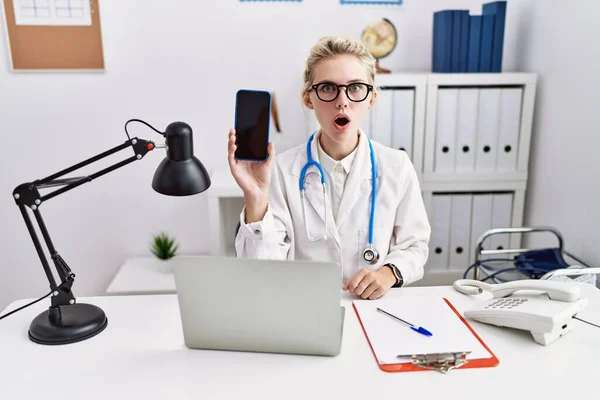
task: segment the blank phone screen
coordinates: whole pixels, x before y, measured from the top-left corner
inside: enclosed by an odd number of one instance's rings
[[[270,95],[268,92],[245,90],[239,90],[236,96],[236,112],[235,119],[236,141],[237,148],[234,156],[239,159],[256,160],[262,161],[267,159],[268,154],[267,150],[269,139],[270,109],[271,104]]]

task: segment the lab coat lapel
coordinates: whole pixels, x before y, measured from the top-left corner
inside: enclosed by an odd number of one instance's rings
[[[320,178],[320,176],[314,167],[311,167],[310,172],[306,174],[304,187],[304,191],[308,210],[309,204],[317,213],[321,219],[321,223],[324,223],[326,215],[325,214],[325,208],[323,189]],[[330,214],[330,206],[328,202],[327,207],[327,214]],[[327,201],[326,197],[325,201]]]
[[[368,197],[370,202],[371,194],[371,173],[370,150],[366,135],[361,132],[358,148],[352,167],[347,179],[343,194],[341,198],[338,213],[337,227],[341,227],[351,214],[353,208],[359,199],[364,196]]]

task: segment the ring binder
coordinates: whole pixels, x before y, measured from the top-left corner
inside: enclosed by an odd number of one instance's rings
[[[470,351],[463,352],[438,353],[430,354],[400,355],[397,358],[410,358],[413,365],[426,369],[438,371],[439,372],[445,374],[454,369],[459,368],[467,363],[467,354],[471,353]]]

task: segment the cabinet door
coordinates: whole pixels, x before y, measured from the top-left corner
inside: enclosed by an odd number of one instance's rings
[[[415,105],[415,90],[412,88],[385,88],[379,92],[378,98],[372,110],[371,108],[368,126],[368,134],[374,140],[389,147],[405,151],[411,159],[413,154],[414,119]]]

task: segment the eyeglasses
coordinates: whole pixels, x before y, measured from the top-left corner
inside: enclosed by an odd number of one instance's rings
[[[345,92],[348,99],[354,102],[361,102],[365,100],[373,89],[373,86],[362,82],[351,83],[346,85],[339,85],[327,82],[313,85],[310,87],[316,92],[317,96],[321,101],[328,102],[334,101],[339,95],[341,87],[345,88]]]

